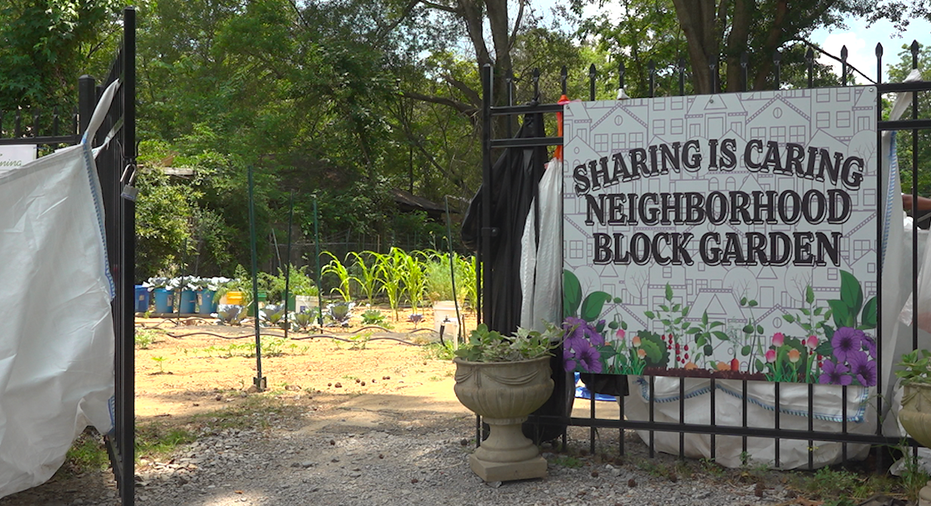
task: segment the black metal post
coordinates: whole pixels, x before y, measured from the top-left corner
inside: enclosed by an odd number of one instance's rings
[[[257,373],[254,379],[254,385],[259,392],[264,391],[266,383],[262,374],[261,353],[261,340],[259,324],[258,290],[257,283],[257,265],[256,232],[254,204],[254,185],[253,168],[250,164],[248,168],[248,187],[250,231],[252,279],[252,303],[254,322]]]
[[[284,339],[288,338],[289,325],[288,312],[288,306],[290,298],[290,275],[292,234],[292,230],[294,203],[294,195],[292,190],[289,199],[289,211],[287,241],[287,258],[285,268],[285,274],[286,280],[284,296]]]

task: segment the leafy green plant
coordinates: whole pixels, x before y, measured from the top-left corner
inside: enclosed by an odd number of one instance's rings
[[[322,274],[332,274],[338,277],[339,281],[338,286],[334,287],[330,292],[337,291],[343,299],[347,303],[352,301],[351,292],[351,282],[352,278],[346,266],[334,255],[328,251],[322,252],[331,257],[330,261],[322,270]]]
[[[685,359],[683,338],[687,335],[696,333],[699,329],[690,329],[691,322],[685,321],[691,307],[673,301],[673,290],[668,282],[665,287],[665,303],[659,305],[659,311],[645,311],[644,315],[650,320],[657,319],[661,322],[667,339],[675,354],[676,366],[684,366],[689,359]]]
[[[405,276],[404,271],[406,267],[406,253],[398,248],[392,247],[388,254],[375,254],[377,265],[376,269],[379,281],[388,299],[389,304],[395,315],[395,321],[399,320],[398,311],[400,300],[404,290],[403,281]]]
[[[154,357],[151,357],[153,361],[155,361],[158,365],[159,369],[158,374],[164,374],[164,370],[163,365],[167,358],[163,356],[158,356]]]
[[[320,315],[320,312],[318,308],[313,308],[311,309],[307,309],[293,314],[291,320],[293,323],[294,329],[306,332],[317,323]]]
[[[455,356],[456,346],[454,342],[449,340],[442,342],[434,342],[425,344],[422,348],[428,358],[442,360],[452,360]]]
[[[931,384],[931,351],[924,349],[916,349],[909,353],[903,354],[900,361],[896,364],[897,368],[895,375],[901,379],[902,384]]]
[[[455,253],[452,254],[452,261],[450,261],[450,254],[434,251],[421,252],[425,260],[424,267],[426,282],[426,298],[432,302],[443,300],[455,300],[462,301],[467,295],[466,291],[467,279],[463,267],[463,263]],[[453,291],[454,277],[456,293]]]
[[[377,259],[372,252],[363,252],[362,254],[355,252],[348,253],[354,257],[353,271],[359,273],[350,277],[358,284],[368,303],[372,304],[379,288],[379,281],[377,269]],[[369,256],[369,263],[366,262],[365,256]]]
[[[381,325],[385,323],[385,318],[384,314],[380,311],[376,309],[371,308],[364,311],[361,315],[362,323],[365,325]]]
[[[477,280],[476,274],[478,267],[478,261],[476,256],[468,257],[457,257],[458,267],[457,271],[461,269],[462,274],[461,278],[456,278],[462,280],[462,289],[466,295],[469,306],[473,309],[477,308],[479,299]]]
[[[354,306],[354,304],[350,302],[339,302],[337,303],[329,304],[327,307],[327,317],[331,320],[334,325],[343,326],[347,326],[352,314],[351,312]]]
[[[519,327],[515,334],[508,337],[502,336],[499,332],[489,330],[485,324],[480,324],[476,329],[472,331],[467,342],[459,347],[455,353],[456,357],[472,362],[503,362],[528,360],[552,355],[552,350],[559,345],[563,330],[550,324],[544,332],[532,331]]]
[[[353,350],[363,350],[365,349],[373,334],[373,332],[369,331],[365,331],[350,337],[351,344],[350,349]]]
[[[218,308],[217,317],[218,315],[218,323],[225,325],[240,325],[242,321],[245,317],[247,312],[245,306],[233,305]]]
[[[419,259],[422,253],[414,252],[405,256],[403,260],[405,265],[403,272],[403,283],[409,300],[411,305],[411,313],[416,314],[425,294],[427,281],[424,264]]]
[[[158,337],[160,337],[163,333],[157,330],[151,329],[136,329],[134,336],[134,345],[140,349],[147,349],[152,344],[156,342]]]
[[[262,313],[264,322],[271,326],[283,326],[284,324],[283,318],[285,314],[285,305],[275,305],[269,304],[264,309]]]

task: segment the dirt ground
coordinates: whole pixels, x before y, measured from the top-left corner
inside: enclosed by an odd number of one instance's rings
[[[409,322],[404,311],[399,322],[383,307],[388,329],[363,325],[358,316],[351,318],[349,327],[325,327],[306,332],[290,332],[285,342],[282,328],[261,327],[263,355],[260,362],[267,388],[259,394],[253,384],[257,374],[254,325],[248,318],[242,326],[220,326],[212,318],[137,318],[135,409],[138,440],[140,428],[157,427],[160,434],[168,434],[172,428],[190,429],[226,410],[248,409],[273,404],[295,408],[268,416],[293,417],[310,433],[329,423],[385,429],[394,426],[412,427],[427,420],[467,426],[475,417],[458,402],[453,391],[455,364],[430,354],[425,344],[437,341],[431,310],[424,310],[423,321]],[[115,484],[109,470],[89,473],[66,462],[54,477],[43,485],[0,499],[0,506],[82,504],[75,497],[115,498]],[[475,313],[464,312],[464,332],[475,328]],[[154,464],[137,452],[137,473]],[[311,418],[299,416],[308,410],[315,413]]]
[[[309,333],[289,332],[289,340],[280,346],[285,332],[276,328],[261,328],[263,347],[261,366],[268,394],[294,400],[312,395],[360,411],[377,410],[381,407],[421,409],[427,404],[434,411],[468,414],[455,397],[453,391],[455,366],[451,362],[430,357],[421,344],[437,340],[431,313],[429,309],[418,324],[388,317],[389,329],[365,325],[355,317],[348,328],[326,327]],[[136,412],[138,421],[169,418],[182,419],[226,407],[253,392],[258,365],[255,355],[254,326],[222,327],[209,320],[192,318],[179,320],[137,319],[137,328],[153,330],[156,341],[136,351]],[[467,314],[465,329],[475,328],[474,315]]]

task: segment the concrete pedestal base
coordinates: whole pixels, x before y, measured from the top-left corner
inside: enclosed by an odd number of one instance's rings
[[[490,462],[481,460],[473,454],[469,458],[470,466],[474,473],[487,482],[506,481],[539,478],[545,477],[547,472],[547,461],[541,456],[537,456],[533,458],[517,462]]]

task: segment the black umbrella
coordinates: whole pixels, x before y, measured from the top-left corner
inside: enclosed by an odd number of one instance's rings
[[[521,296],[519,273],[521,252],[521,239],[528,214],[538,193],[538,185],[545,169],[547,153],[545,146],[529,147],[509,147],[492,166],[491,181],[486,180],[471,201],[463,222],[461,235],[464,244],[477,253],[485,271],[483,279],[491,281],[483,284],[483,322],[505,336],[515,332],[520,322]],[[569,416],[574,397],[574,386],[562,365],[561,347],[551,361],[555,386],[553,396],[534,414],[554,416]],[[516,138],[544,137],[543,118],[541,113],[525,115]],[[540,425],[541,434],[537,434],[533,425],[525,424],[524,433],[539,441],[553,440],[565,431],[565,425]],[[484,207],[489,200],[488,226],[492,228],[491,234],[481,235]],[[491,237],[487,244],[482,243],[483,237]],[[490,200],[485,199],[486,191],[490,191]]]

